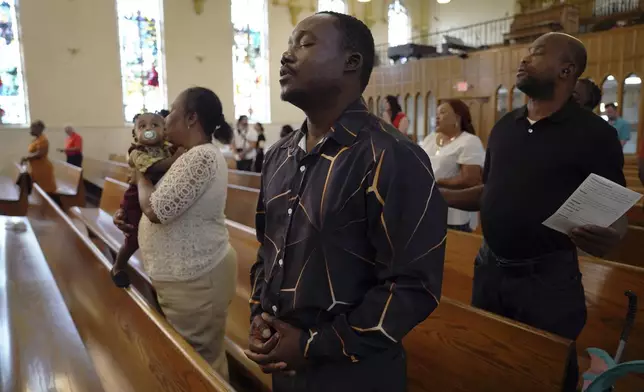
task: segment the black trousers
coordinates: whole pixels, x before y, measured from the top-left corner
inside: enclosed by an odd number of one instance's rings
[[[78,167],[82,167],[83,155],[81,154],[76,154],[74,155],[68,155],[66,161],[66,162],[70,164]]]
[[[532,326],[575,341],[585,325],[587,313],[583,286],[576,251],[562,251],[527,260],[507,260],[494,255],[485,242],[475,260],[472,305],[476,307]],[[564,391],[576,391],[578,380],[578,371],[577,356],[573,355],[567,369]]]
[[[315,365],[310,366],[291,377],[280,375],[273,375],[273,392],[406,392],[406,357],[403,347],[399,345],[392,349],[373,357],[368,358],[356,363],[352,363],[348,360],[339,362]]]
[[[241,160],[237,161],[237,170],[244,171],[252,171],[253,160]]]

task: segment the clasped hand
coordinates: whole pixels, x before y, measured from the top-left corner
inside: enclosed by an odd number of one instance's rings
[[[615,229],[611,227],[603,227],[591,225],[588,225],[576,228],[571,231],[570,236],[576,246],[585,252],[597,257],[603,257],[615,247],[619,242],[621,238],[619,232]]]
[[[294,375],[296,370],[304,365],[305,361],[300,344],[303,331],[264,312],[261,316],[255,316],[251,324],[249,335],[249,350],[244,350],[247,357],[257,363],[264,373],[268,373],[285,372],[290,375]]]

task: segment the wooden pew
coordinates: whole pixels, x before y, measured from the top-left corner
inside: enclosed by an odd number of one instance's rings
[[[410,391],[444,390],[449,391],[470,391],[482,384],[487,388],[475,390],[494,390],[499,388],[499,384],[516,386],[515,390],[530,391],[559,391],[565,364],[573,346],[571,342],[509,321],[471,308],[445,298],[438,312],[407,339],[413,339],[407,345],[410,362],[415,364],[414,372],[410,377]],[[247,344],[247,333],[249,326],[249,311],[248,302],[250,286],[250,268],[256,257],[258,244],[253,229],[232,221],[227,221],[231,243],[238,253],[238,279],[237,294],[230,307],[227,327],[226,350],[236,361],[246,367],[250,373],[263,382],[263,389],[270,388],[270,378],[262,373],[257,366],[246,358],[242,350]],[[421,346],[434,356],[430,374],[441,373],[440,369],[450,362],[437,360],[445,353],[453,363],[475,363],[467,372],[473,376],[462,379],[462,368],[454,367],[443,377],[425,377],[428,366],[422,362],[428,354],[414,349]],[[522,347],[510,345],[503,342],[507,335],[533,348],[526,350]],[[467,332],[465,326],[482,325],[480,329],[475,332]],[[522,365],[533,360],[538,362],[527,371]],[[490,363],[488,359],[493,353],[499,362]],[[416,335],[422,342],[414,341]],[[453,335],[455,331],[460,331],[458,336]],[[471,344],[464,346],[463,341]]]
[[[123,182],[127,182],[130,173],[129,166],[125,163],[114,161],[105,161],[89,158],[84,158],[83,165],[83,178],[87,181],[100,188],[103,188],[103,183],[107,177]]]
[[[231,220],[253,228],[255,227],[255,218],[257,202],[259,195],[259,189],[257,189],[229,184],[225,211],[226,217]]]
[[[644,227],[633,225],[629,225],[625,236],[617,248],[606,256],[605,259],[621,263],[644,268]]]
[[[50,271],[34,233],[26,218],[11,218],[0,216],[0,266],[0,282],[11,282],[7,284],[0,284],[1,311],[0,322],[0,331],[5,331],[7,340],[3,339],[3,351],[10,353],[8,357],[1,355],[7,361],[0,360],[0,373],[3,377],[0,386],[1,391],[56,390],[103,391],[103,387]],[[8,222],[20,222],[26,226],[26,232],[13,231],[4,226]]]
[[[110,264],[86,236],[81,233],[51,198],[36,185],[29,217],[45,257],[72,317],[106,391],[164,391],[179,392],[234,391],[174,330],[145,300],[137,291],[131,288],[126,290],[117,288],[112,282],[109,275]]]
[[[246,187],[256,189],[260,189],[261,178],[261,174],[252,172],[241,171],[233,169],[228,169],[228,180],[229,184],[234,185]]]
[[[26,216],[28,205],[28,182],[29,180],[27,176],[19,177],[24,171],[18,163],[12,163],[9,169],[10,175],[6,177],[4,176],[0,176],[0,215],[15,216]],[[20,178],[20,182],[18,185],[17,183]]]
[[[96,237],[111,250],[111,256],[114,258],[124,242],[125,236],[119,229],[112,224],[112,218],[114,214],[119,207],[125,191],[129,185],[110,178],[106,178],[100,200],[99,208],[91,208],[71,207],[70,214],[76,218],[84,224],[91,235]],[[130,277],[131,283],[147,301],[150,304],[156,309],[160,311],[155,292],[147,275],[144,271],[141,255],[138,250],[129,260],[127,272]]]
[[[427,320],[417,327],[404,340],[408,358],[408,379],[410,392],[433,391],[560,391],[565,365],[574,348],[574,344],[570,341],[468,306],[443,296],[440,306]],[[234,222],[227,221],[231,243],[238,253],[238,282],[237,297],[231,306],[228,322],[227,334],[233,344],[246,347],[250,312],[248,306],[250,283],[250,268],[256,259],[258,245],[254,230]]]
[[[584,285],[588,310],[587,324],[577,342],[580,351],[590,347],[598,347],[612,353],[615,349],[620,336],[627,303],[624,294],[624,290],[633,290],[640,298],[644,297],[644,269],[594,258],[580,257],[580,269],[583,275],[582,280]],[[449,230],[448,235],[443,291],[445,295],[469,303],[471,296],[474,260],[481,245],[482,237],[478,235],[459,232]],[[641,359],[641,353],[644,353],[644,304],[640,301],[636,319],[623,360]],[[640,387],[644,388],[644,382]]]
[[[68,210],[71,206],[85,206],[85,187],[82,180],[82,169],[75,166],[59,160],[52,160],[57,188],[55,194],[59,199],[64,210]]]
[[[125,155],[119,154],[109,154],[108,159],[110,161],[120,162],[123,163],[127,163],[127,158]]]
[[[237,169],[237,165],[233,153],[228,151],[229,152],[224,152],[223,154],[225,158],[227,163],[227,167],[230,169]]]

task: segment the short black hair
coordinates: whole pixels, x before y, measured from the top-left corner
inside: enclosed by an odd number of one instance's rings
[[[231,142],[233,135],[232,129],[225,119],[223,112],[223,107],[219,98],[213,91],[203,87],[192,87],[184,91],[184,107],[186,114],[195,113],[202,128],[206,135],[212,138],[213,137],[225,145]]]
[[[601,89],[589,78],[583,78],[578,80],[578,82],[583,84],[588,88],[589,96],[587,102],[585,102],[585,106],[589,109],[592,110],[600,104],[602,95]]]
[[[34,122],[33,121],[32,126],[33,126],[42,130],[44,130],[46,128],[44,122],[40,120],[38,120]]]
[[[163,110],[160,110],[156,113],[158,114],[165,119],[170,113],[170,111],[166,109],[161,109]]]
[[[364,91],[368,84],[374,66],[375,58],[375,45],[373,36],[369,28],[360,20],[350,15],[329,11],[322,11],[317,14],[327,14],[335,17],[340,31],[342,35],[344,48],[361,54],[363,61],[360,77],[361,90]]]
[[[608,103],[606,104],[605,105],[605,109],[610,108],[617,109],[616,105],[613,103]]]

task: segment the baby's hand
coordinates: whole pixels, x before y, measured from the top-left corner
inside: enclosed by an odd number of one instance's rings
[[[177,147],[175,153],[173,155],[174,158],[178,158],[179,157],[184,153],[186,152],[186,150],[185,148],[180,146],[181,147]]]

